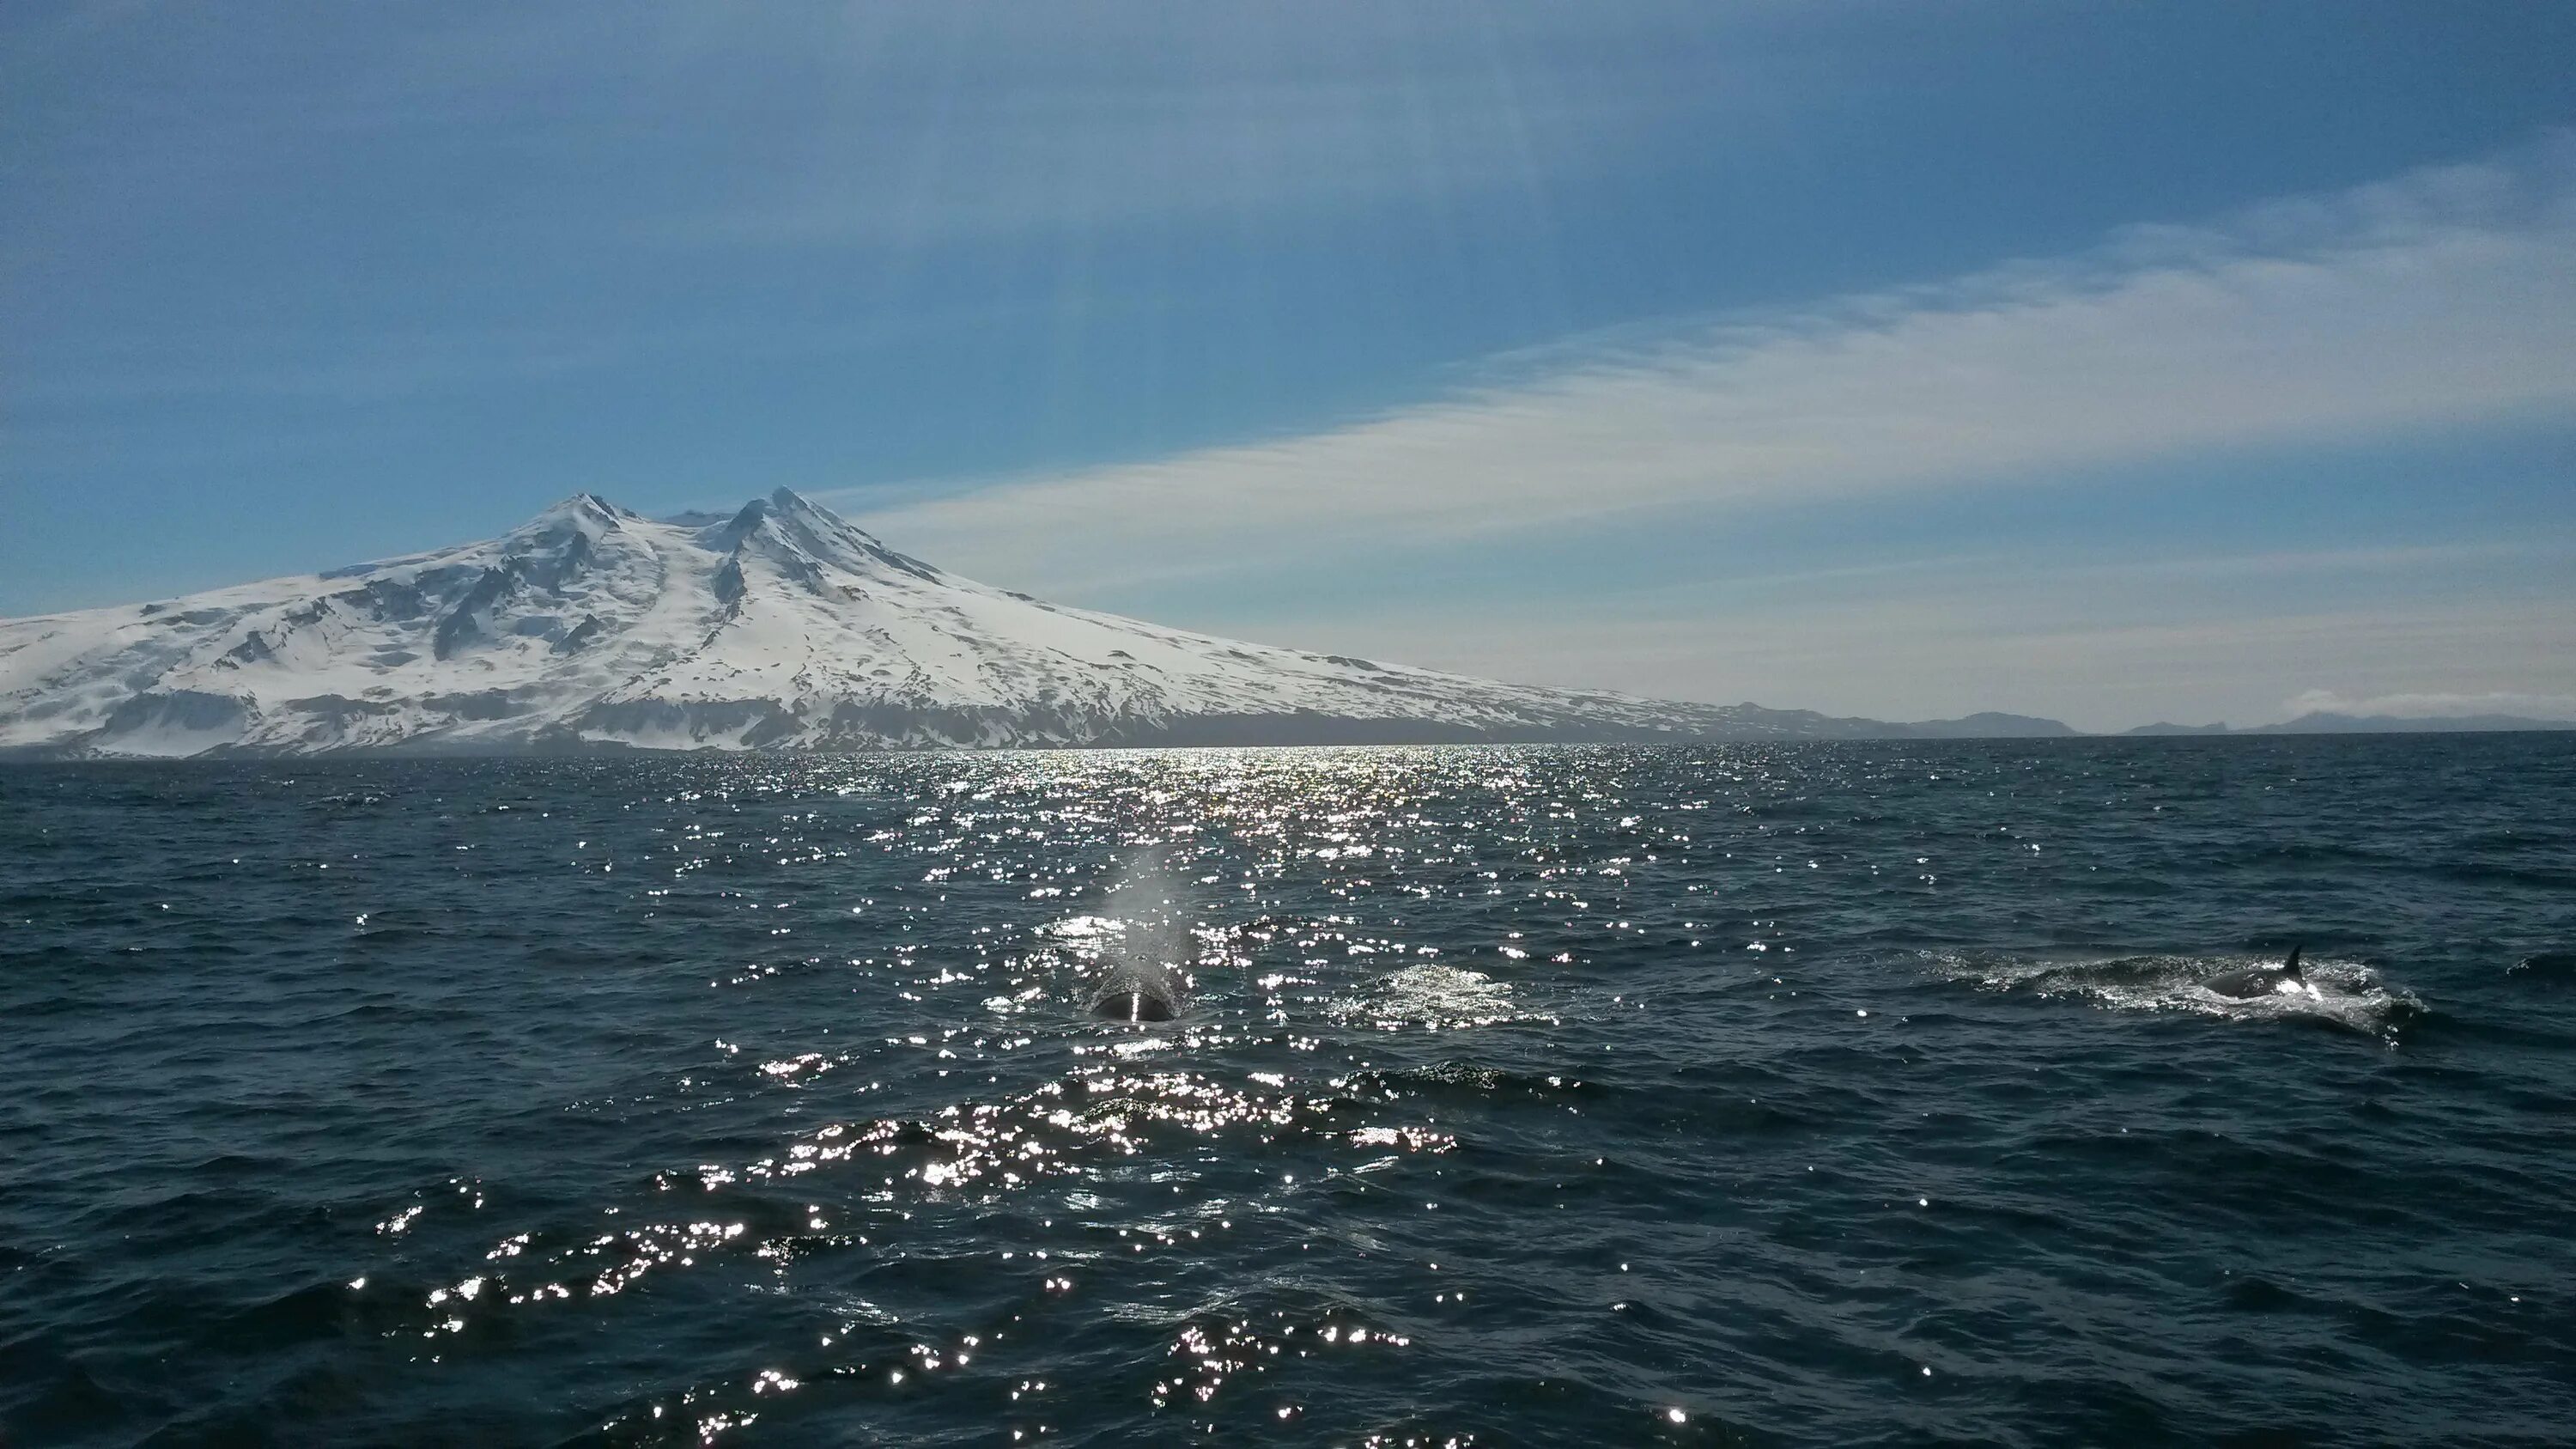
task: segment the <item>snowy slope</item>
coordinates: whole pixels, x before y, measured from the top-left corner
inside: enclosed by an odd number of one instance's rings
[[[218,751],[299,752],[394,747],[466,750],[605,747],[769,749],[1127,744],[1396,742],[1489,739],[1633,739],[1826,733],[1770,712],[1531,688],[1197,635],[1042,602],[960,578],[895,552],[821,507],[783,489],[725,519],[649,520],[584,494],[501,538],[454,549],[141,605],[0,622],[0,750],[174,756]]]

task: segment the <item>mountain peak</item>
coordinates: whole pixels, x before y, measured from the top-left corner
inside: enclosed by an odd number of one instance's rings
[[[825,535],[856,538],[872,548],[878,546],[877,541],[830,509],[782,485],[754,504],[780,520],[798,522]]]
[[[932,565],[890,549],[873,536],[827,508],[783,486],[764,497],[752,499],[719,525],[705,528],[701,536],[707,547],[730,554],[749,547],[778,556],[787,569],[814,587],[813,568],[826,565],[863,577],[879,576],[889,569],[929,583],[946,577]]]
[[[751,498],[727,516],[732,524],[748,527],[768,517],[805,517],[818,518],[838,524],[842,521],[828,510],[783,485],[764,496]]]
[[[546,509],[519,530],[524,533],[569,523],[597,528],[612,528],[639,517],[592,492],[584,491],[573,494]]]
[[[594,494],[583,491],[560,501],[504,536],[502,546],[514,553],[533,551],[540,554],[561,555],[562,563],[575,565],[592,546],[642,519]]]

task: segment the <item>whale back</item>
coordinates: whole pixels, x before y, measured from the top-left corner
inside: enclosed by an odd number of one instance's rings
[[[1127,990],[1108,993],[1095,1001],[1092,1008],[1095,1015],[1106,1019],[1127,1022],[1156,1022],[1170,1020],[1175,1015],[1173,1002],[1150,991]]]
[[[1108,968],[1099,979],[1091,1006],[1092,1014],[1103,1019],[1131,1022],[1155,1022],[1171,1020],[1179,1011],[1181,989],[1173,971],[1156,961],[1121,961]]]

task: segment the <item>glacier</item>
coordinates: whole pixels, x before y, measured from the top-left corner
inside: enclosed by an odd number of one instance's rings
[[[649,519],[590,494],[576,495],[496,540],[157,602],[0,621],[0,749],[14,755],[170,757],[391,749],[484,752],[638,749],[786,750],[1651,740],[1851,733],[1818,715],[1513,685],[1369,660],[1245,643],[1059,605],[969,580],[893,550],[822,506],[783,488],[730,514]]]

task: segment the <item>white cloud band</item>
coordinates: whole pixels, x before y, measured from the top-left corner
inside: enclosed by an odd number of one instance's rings
[[[859,520],[905,547],[1016,586],[1067,591],[1271,560],[1346,538],[1428,538],[1552,525],[1626,508],[1710,510],[2015,478],[2192,450],[2482,420],[2576,403],[2576,139],[2559,135],[2511,157],[2417,173],[2338,195],[2274,203],[2202,229],[2139,229],[2084,257],[2018,265],[1936,286],[1842,300],[1797,316],[1711,326],[1647,349],[1631,346],[1326,432],[1032,480],[865,512]]]

